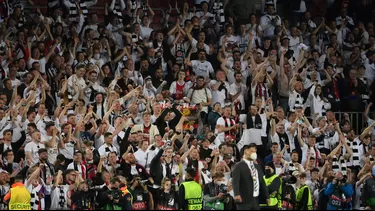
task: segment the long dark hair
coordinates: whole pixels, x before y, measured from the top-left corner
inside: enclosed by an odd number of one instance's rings
[[[319,96],[322,101],[323,99],[323,89],[321,85],[319,84],[317,84],[314,91],[314,96],[317,97]],[[321,90],[321,93],[318,95],[316,91],[316,90],[319,86]]]

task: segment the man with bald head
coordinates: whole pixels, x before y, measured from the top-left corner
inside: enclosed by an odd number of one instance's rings
[[[125,157],[125,162],[124,160],[122,161],[120,169],[122,170],[124,174],[123,174],[127,180],[128,181],[132,181],[134,176],[138,175],[141,179],[142,180],[149,180],[153,182],[151,177],[150,175],[143,166],[137,163],[135,157],[133,153],[127,153]]]

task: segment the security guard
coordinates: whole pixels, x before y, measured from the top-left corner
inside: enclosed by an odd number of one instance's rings
[[[268,188],[268,192],[270,193],[270,202],[268,206],[267,207],[266,201],[260,201],[260,209],[263,210],[277,210],[282,207],[281,206],[281,202],[282,186],[281,180],[276,174],[275,167],[272,161],[265,164],[265,174],[263,178]]]
[[[9,210],[31,210],[30,202],[31,198],[31,196],[29,192],[25,187],[23,183],[23,177],[17,175],[15,178],[15,182],[9,192],[5,195],[4,200],[4,201],[8,201],[9,199],[9,207],[8,205]]]
[[[296,199],[297,203],[296,210],[313,210],[313,208],[312,195],[309,187],[305,184],[306,182],[306,177],[307,177],[306,173],[303,172],[299,174],[299,179],[301,186],[297,191],[296,194]],[[307,204],[306,202],[307,200]]]
[[[192,168],[188,168],[186,169],[185,178],[185,182],[184,182],[180,185],[179,192],[179,209],[182,210],[201,210],[202,208],[202,189],[201,185],[194,181],[194,179],[196,175],[196,170]]]

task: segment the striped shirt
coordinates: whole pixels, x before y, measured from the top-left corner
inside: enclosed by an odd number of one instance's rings
[[[352,149],[353,154],[349,160],[348,159],[347,166],[350,167],[359,167],[360,165],[360,158],[362,155],[361,156],[359,148],[360,146],[360,142],[358,138],[356,138],[352,141],[347,141],[348,146]]]
[[[86,20],[88,13],[88,8],[96,4],[97,2],[97,0],[88,1],[82,0],[77,1],[79,2],[73,1],[65,0],[63,1],[65,6],[69,11],[69,21],[78,21],[78,18],[81,10]]]
[[[344,175],[346,175],[347,171],[346,173],[347,168],[345,158],[344,160],[344,156],[340,156],[338,159],[336,155],[334,155],[332,159],[332,169],[335,174],[338,172],[340,172]]]
[[[122,12],[125,8],[125,4],[124,0],[112,0],[109,5],[109,6],[108,10],[114,14],[118,17],[120,22],[122,21],[121,16],[122,18]]]

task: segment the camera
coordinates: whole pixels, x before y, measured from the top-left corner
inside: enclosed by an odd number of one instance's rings
[[[345,184],[346,182],[346,178],[345,177],[337,181],[339,185]]]
[[[219,193],[223,193],[224,195],[224,197],[219,201],[222,201],[224,203],[228,203],[230,202],[230,198],[231,198],[228,192],[228,186],[224,184],[221,184],[219,187]]]
[[[139,178],[135,179],[139,182],[139,184],[143,185],[147,183],[149,181],[147,180],[142,180]]]
[[[166,141],[165,145],[168,147],[172,146],[171,145],[171,140],[167,140],[169,141]]]
[[[228,186],[224,184],[221,184],[219,187],[219,192],[225,194],[229,193],[228,192]]]
[[[120,199],[122,195],[122,191],[118,189],[113,189],[115,190],[109,190],[107,191],[107,195],[112,197],[113,200],[118,200]]]
[[[290,49],[289,48],[285,55],[286,58],[289,59],[293,57],[294,53],[294,51]]]
[[[291,185],[291,184],[295,184],[297,182],[297,178],[294,176],[287,175],[283,180],[284,183]]]
[[[137,43],[138,45],[138,38],[136,34],[132,34],[132,41],[133,43]]]

